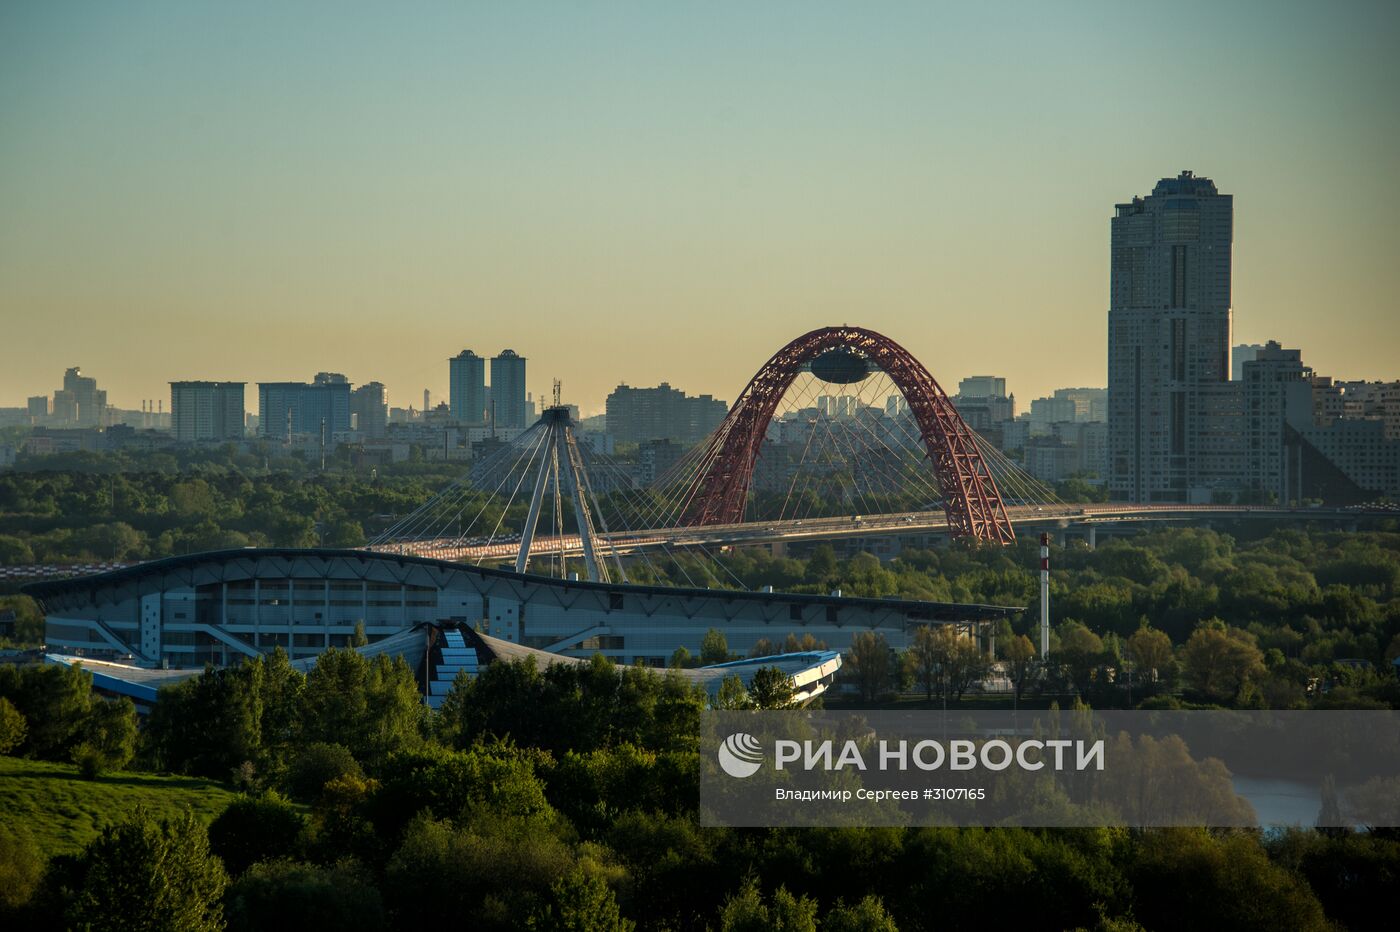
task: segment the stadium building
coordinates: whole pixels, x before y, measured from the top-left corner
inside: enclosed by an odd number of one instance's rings
[[[57,655],[107,660],[145,669],[202,669],[205,664],[226,665],[282,647],[294,661],[311,661],[327,648],[349,646],[360,623],[371,647],[424,626],[478,633],[493,643],[578,658],[600,653],[619,663],[663,666],[680,646],[699,656],[703,636],[713,628],[725,634],[730,652],[744,656],[762,641],[781,646],[789,634],[811,637],[829,651],[847,651],[858,632],[877,630],[895,650],[907,647],[918,627],[932,623],[981,624],[1021,612],[1021,608],[753,591],[659,587],[556,579],[413,556],[355,550],[247,549],[172,557],[90,576],[31,584],[24,590],[38,600],[45,614],[47,649]]]

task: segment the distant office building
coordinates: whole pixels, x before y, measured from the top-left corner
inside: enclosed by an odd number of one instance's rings
[[[1007,397],[1006,384],[1006,379],[1002,377],[985,376],[973,376],[960,380],[958,388],[958,395],[966,399],[972,399],[994,397]]]
[[[27,399],[27,414],[31,419],[40,420],[48,417],[49,411],[49,400],[47,396],[32,396]]]
[[[1232,196],[1220,194],[1212,180],[1185,173],[1159,181],[1150,196],[1117,205],[1111,223],[1111,286],[1109,320],[1108,394],[1110,443],[1110,492],[1115,499],[1138,502],[1210,501],[1217,488],[1237,484],[1242,464],[1238,441],[1239,394],[1230,386]]]
[[[388,409],[384,384],[374,381],[351,390],[350,405],[353,427],[363,438],[378,439],[385,435],[388,422]]]
[[[465,350],[449,360],[450,386],[449,390],[451,415],[456,420],[464,424],[474,425],[487,423],[489,408],[486,389],[486,360],[470,350]]]
[[[62,389],[54,392],[52,413],[55,426],[95,427],[102,425],[107,403],[107,392],[98,389],[95,378],[82,376],[80,367],[72,367],[65,371]]]
[[[286,441],[299,437],[319,437],[324,425],[328,441],[332,434],[351,430],[350,384],[342,374],[319,372],[312,383],[284,382],[258,383],[259,401],[259,428],[261,436]]]
[[[1017,415],[1014,394],[1008,395],[1006,378],[984,375],[965,378],[959,382],[958,392],[951,400],[961,416],[974,430],[991,436],[995,440],[1005,423],[1010,421]]]
[[[655,388],[634,388],[624,384],[617,387],[606,399],[606,422],[608,431],[617,441],[643,443],[650,440],[668,439],[684,445],[697,443],[718,427],[728,413],[727,405],[710,395],[690,396],[664,382]]]
[[[490,361],[491,401],[494,408],[494,424],[499,427],[516,428],[529,426],[526,402],[526,359],[510,349],[505,349]]]
[[[1244,380],[1244,374],[1243,367],[1245,363],[1257,359],[1260,351],[1265,349],[1265,345],[1257,344],[1240,344],[1233,347],[1231,353],[1232,366],[1231,371],[1231,380],[1239,382]]]
[[[1050,424],[1076,421],[1076,404],[1072,399],[1052,397],[1035,399],[1031,402],[1030,415],[1033,433],[1050,433]]]
[[[1057,400],[1068,400],[1073,402],[1075,410],[1072,420],[1079,423],[1094,422],[1106,422],[1108,417],[1106,388],[1061,388],[1054,391],[1053,398]]]
[[[245,382],[179,381],[170,383],[171,393],[171,415],[175,440],[182,443],[239,440],[244,437],[245,398]]]

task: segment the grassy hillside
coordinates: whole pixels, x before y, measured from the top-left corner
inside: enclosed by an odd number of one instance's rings
[[[187,807],[207,823],[237,795],[216,783],[202,779],[119,772],[90,781],[78,777],[74,766],[0,756],[0,823],[23,825],[33,836],[46,856],[76,851],[97,835],[100,828],[140,804],[159,817],[174,814]]]

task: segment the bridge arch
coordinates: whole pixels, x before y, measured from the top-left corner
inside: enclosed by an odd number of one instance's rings
[[[743,390],[720,427],[710,436],[701,462],[709,464],[691,481],[680,523],[692,526],[741,522],[761,446],[778,404],[805,364],[832,350],[851,350],[885,372],[905,398],[916,421],[942,497],[953,536],[1003,544],[1013,543],[1015,537],[998,486],[981,452],[977,438],[927,369],[908,351],[888,337],[868,329],[844,326],[816,329],[791,341],[768,360]]]

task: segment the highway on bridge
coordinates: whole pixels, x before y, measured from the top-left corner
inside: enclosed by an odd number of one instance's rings
[[[735,545],[825,540],[948,532],[948,518],[942,510],[873,515],[858,515],[765,522],[753,522],[604,533],[597,535],[602,549],[624,555],[655,549],[686,547],[722,547]],[[1011,522],[1017,526],[1114,524],[1132,521],[1146,522],[1197,519],[1208,517],[1293,517],[1344,519],[1391,513],[1375,510],[1250,505],[1120,504],[1107,503],[1078,505],[1008,506],[1006,510]],[[373,550],[476,563],[489,560],[514,558],[520,550],[519,536],[488,541],[437,538],[374,546]],[[531,556],[581,556],[583,546],[579,535],[535,536],[530,545]]]

